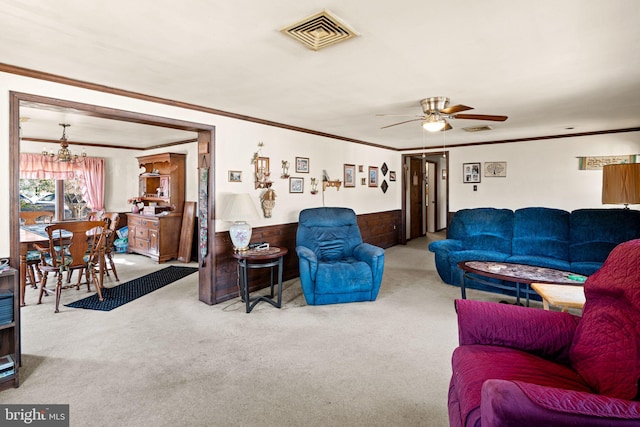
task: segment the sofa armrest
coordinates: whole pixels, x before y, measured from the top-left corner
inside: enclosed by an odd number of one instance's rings
[[[462,250],[465,249],[461,240],[453,239],[443,239],[445,240],[440,240],[432,242],[428,246],[429,252],[437,252],[439,251],[446,252]]]
[[[482,387],[481,408],[481,424],[496,427],[517,425],[521,427],[550,425],[559,426],[586,426],[590,427],[619,426],[637,426],[640,422],[640,402],[613,398],[581,391],[568,390],[517,381],[491,379],[484,382]]]
[[[353,254],[356,259],[367,263],[370,267],[372,271],[374,291],[375,295],[377,295],[382,279],[384,267],[384,249],[367,243],[363,243],[354,247]]]
[[[315,278],[316,273],[318,264],[318,260],[316,254],[310,249],[304,246],[296,246],[296,252],[299,258],[300,264],[300,274],[302,275],[304,271],[311,278]]]
[[[568,351],[580,317],[566,313],[549,311],[500,303],[457,299],[455,303],[458,319],[459,341],[460,345],[470,345],[475,344],[503,346],[522,350],[545,358],[562,362],[568,361]]]
[[[381,248],[367,243],[363,243],[354,247],[353,252],[354,256],[357,260],[367,262],[373,268],[372,263],[376,263],[379,258],[384,256],[384,250]]]

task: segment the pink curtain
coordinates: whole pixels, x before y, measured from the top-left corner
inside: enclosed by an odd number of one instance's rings
[[[81,163],[74,164],[44,161],[42,154],[26,153],[20,153],[20,179],[72,179],[77,172],[83,187],[83,196],[90,210],[104,210],[104,159],[100,158],[88,157]]]
[[[66,163],[44,161],[42,154],[26,153],[20,153],[20,179],[70,179],[74,177],[74,165]]]
[[[104,182],[105,178],[104,169],[104,159],[100,158],[86,157],[84,162],[78,165],[81,169],[81,176],[83,177],[84,187],[83,197],[87,203],[89,209],[97,211],[104,209]]]

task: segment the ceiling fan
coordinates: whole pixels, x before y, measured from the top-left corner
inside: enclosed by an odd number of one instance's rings
[[[498,115],[464,114],[457,114],[474,108],[460,104],[449,107],[449,98],[445,97],[431,97],[420,100],[420,104],[424,113],[421,115],[405,115],[383,114],[378,114],[378,116],[403,116],[418,117],[413,119],[381,127],[383,129],[399,125],[416,121],[422,121],[422,125],[425,130],[433,132],[438,131],[446,131],[452,129],[452,126],[448,123],[446,119],[466,119],[496,121],[503,121],[507,120],[508,116]]]

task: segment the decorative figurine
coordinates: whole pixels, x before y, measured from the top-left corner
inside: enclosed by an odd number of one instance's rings
[[[271,218],[273,209],[275,205],[276,194],[274,190],[269,187],[261,196],[261,203],[265,219],[266,218]]]
[[[318,192],[318,191],[317,187],[318,183],[316,178],[312,177],[311,179],[310,177],[311,185],[311,189],[310,193],[313,194],[317,194]]]
[[[288,179],[290,176],[288,172],[289,166],[289,162],[284,160],[282,160],[282,173],[281,178],[284,179]]]

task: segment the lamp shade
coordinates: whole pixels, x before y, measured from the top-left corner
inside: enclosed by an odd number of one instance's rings
[[[603,166],[602,204],[624,204],[625,206],[629,204],[640,204],[640,163],[631,163],[629,164],[614,164]]]
[[[247,221],[259,219],[260,217],[259,213],[251,197],[248,193],[242,193],[238,194],[234,194],[230,196],[226,204],[220,219],[226,221]]]
[[[232,195],[229,199],[222,214],[221,219],[227,221],[235,221],[229,230],[230,237],[234,246],[234,250],[239,251],[247,250],[252,234],[252,228],[246,221],[253,220],[260,218],[259,213],[250,195],[246,193]]]

